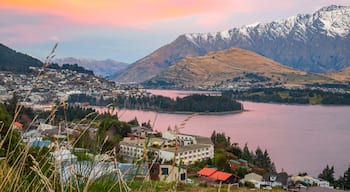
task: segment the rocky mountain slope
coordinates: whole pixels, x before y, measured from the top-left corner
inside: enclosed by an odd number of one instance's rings
[[[297,84],[298,85],[319,82],[321,83],[334,81],[333,80],[321,75],[312,74],[285,66],[268,58],[262,56],[250,51],[237,48],[233,48],[224,50],[216,52],[211,52],[203,56],[189,57],[180,61],[145,83],[145,85],[152,86],[158,86],[178,88],[201,87],[209,87],[221,85],[251,85],[255,84],[266,85],[276,85],[280,84],[293,85]]]
[[[350,6],[338,6],[332,5],[321,9],[312,14],[302,14],[282,20],[274,21],[270,23],[258,23],[253,25],[249,25],[220,32],[210,33],[199,33],[185,34],[180,36],[173,42],[160,48],[151,54],[133,64],[124,70],[114,76],[117,81],[126,82],[141,82],[153,77],[178,61],[188,56],[193,56],[204,55],[209,52],[235,47],[239,47],[245,49],[253,51],[261,55],[268,57],[285,65],[295,68],[311,72],[330,72],[339,70],[350,65]]]
[[[108,77],[117,72],[121,70],[127,68],[128,64],[121,62],[109,59],[103,60],[88,59],[84,58],[80,58],[68,57],[69,58],[64,58],[56,59],[52,62],[56,63],[60,65],[65,64],[76,64],[94,72],[94,74],[99,75],[106,77]]]

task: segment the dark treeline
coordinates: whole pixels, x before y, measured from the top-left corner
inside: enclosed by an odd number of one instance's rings
[[[93,119],[97,114],[95,110],[90,108],[83,108],[78,106],[74,106],[68,105],[70,106],[59,106],[54,109],[54,113],[51,111],[44,111],[39,114],[39,118],[48,119],[46,120],[51,121],[52,124],[56,124],[56,125],[61,121],[67,121],[69,122],[74,121],[78,121],[84,119]],[[51,118],[47,118],[50,117],[51,115]]]
[[[94,75],[93,71],[85,69],[85,68],[80,66],[77,64],[64,64],[61,66],[57,65],[59,64],[52,63],[54,64],[50,64],[48,68],[52,69],[56,69],[65,70],[65,69],[78,72],[79,73],[83,73],[87,74]]]
[[[217,112],[234,111],[241,110],[241,104],[232,99],[228,97],[222,96],[212,96],[200,95],[196,94],[182,98],[178,98],[175,100],[169,99],[171,98],[161,96],[145,97],[127,97],[121,96],[117,97],[118,105],[120,107],[135,109],[153,110],[169,112]]]
[[[241,109],[241,104],[227,97],[208,96],[202,95],[193,95],[183,98],[177,98],[175,101],[167,97],[159,96],[146,97],[124,96],[119,96],[114,99],[103,99],[103,97],[98,98],[86,95],[87,94],[75,94],[68,97],[68,103],[72,103],[81,102],[79,103],[87,102],[91,105],[102,106],[106,106],[112,103],[116,103],[117,107],[121,108],[138,109],[145,110],[164,111],[168,111],[172,112],[177,111],[204,112],[212,112],[233,111]]]
[[[246,100],[258,102],[269,102],[280,103],[301,104],[325,104],[346,105],[350,105],[350,94],[346,93],[340,93],[326,92],[321,90],[301,89],[297,89],[293,90],[282,88],[256,88],[243,91],[224,91],[222,94],[226,96],[230,96],[235,99],[242,100]]]
[[[76,95],[71,95],[68,100],[69,103],[82,102],[88,102],[92,105],[105,106],[112,103],[116,103],[117,107],[120,108],[136,109],[145,110],[161,111],[166,112],[220,112],[235,111],[242,110],[242,104],[234,100],[229,97],[223,96],[213,96],[199,95],[197,94],[174,100],[170,98],[161,96],[141,97],[129,96],[119,96],[113,101],[112,99],[104,100],[102,97],[98,99],[82,94]]]

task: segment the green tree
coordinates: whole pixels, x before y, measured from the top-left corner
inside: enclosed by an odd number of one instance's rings
[[[133,126],[139,126],[139,123],[136,116],[135,118],[128,122],[128,124],[132,125]]]
[[[19,99],[16,93],[17,92],[13,92],[12,98],[9,100],[7,105],[6,106],[8,112],[13,116],[14,116],[18,106],[17,107],[19,100]]]
[[[103,144],[102,149],[102,151],[107,151],[112,149],[118,145],[119,141],[129,133],[131,132],[131,128],[129,124],[128,123],[119,121],[116,117],[109,114],[106,114],[101,120],[98,132],[99,142],[100,146],[101,145]]]
[[[253,156],[251,152],[250,152],[248,147],[247,144],[248,143],[246,143],[243,149],[242,155],[242,159],[244,159],[248,161],[248,162],[252,162],[253,158]]]
[[[348,168],[344,173],[343,180],[343,185],[345,189],[350,189],[350,164]]]
[[[318,177],[327,181],[331,183],[329,184],[334,184],[334,166],[330,167],[329,166],[328,164],[326,167],[326,168],[323,169],[322,173],[320,173]]]

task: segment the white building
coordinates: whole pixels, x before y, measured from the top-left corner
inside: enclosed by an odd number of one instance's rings
[[[319,178],[315,178],[310,176],[293,176],[292,179],[293,182],[303,182],[310,185],[317,185],[318,187],[331,188],[330,183],[327,181]]]
[[[126,158],[130,160],[134,159],[135,160],[143,157],[146,149],[147,152],[153,152],[154,157],[156,157],[163,162],[169,161],[173,160],[176,152],[176,160],[178,163],[180,159],[184,164],[190,164],[207,159],[212,159],[214,156],[214,146],[210,139],[205,137],[191,135],[172,133],[168,131],[163,134],[163,138],[138,139],[134,138],[124,138],[124,140],[120,142],[120,154]]]

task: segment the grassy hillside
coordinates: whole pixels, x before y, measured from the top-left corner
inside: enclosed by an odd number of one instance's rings
[[[270,84],[279,83],[289,85],[315,83],[329,83],[335,81],[332,79],[322,75],[308,73],[303,71],[292,69],[270,59],[257,54],[253,52],[237,48],[233,48],[216,52],[212,52],[204,56],[190,57],[183,59],[146,83],[153,85],[162,84],[180,87],[203,86],[211,86],[222,83],[229,82],[248,82],[252,84],[260,83],[261,84]]]
[[[341,81],[350,82],[350,67],[346,67],[348,68],[345,68],[337,72],[331,73],[326,74],[327,76],[336,80]]]

